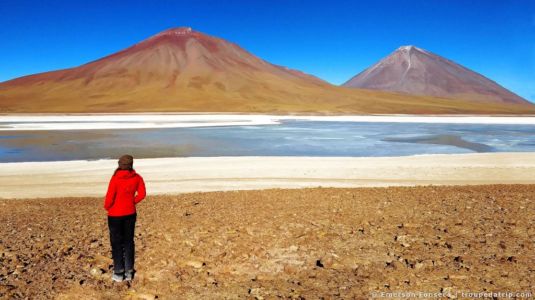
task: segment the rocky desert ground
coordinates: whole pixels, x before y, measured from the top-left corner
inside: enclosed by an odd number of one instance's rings
[[[444,186],[339,189],[332,188],[194,193],[171,196],[150,196],[138,205],[138,218],[136,230],[136,278],[130,283],[113,283],[110,279],[112,263],[106,217],[102,198],[69,198],[10,200],[0,200],[0,298],[17,299],[271,299],[281,298],[304,299],[353,299],[372,298],[375,292],[410,291],[448,294],[455,298],[458,291],[530,291],[535,284],[535,227],[535,185],[487,185],[483,186]]]

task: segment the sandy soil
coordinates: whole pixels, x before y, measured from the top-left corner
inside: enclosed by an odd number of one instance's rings
[[[431,155],[400,157],[355,158],[343,157],[228,157],[140,159],[135,161],[135,168],[145,179],[150,194],[171,194],[201,191],[243,190],[273,188],[332,187],[393,186],[441,184],[483,184],[506,183],[530,184],[535,182],[535,153],[484,153],[486,154]],[[100,160],[94,161],[45,162],[39,163],[0,163],[0,198],[14,198],[102,196],[116,164],[116,160]]]
[[[111,264],[108,231],[101,198],[66,198],[23,200],[0,200],[0,298],[115,299],[235,299],[239,298],[262,299],[280,298],[309,299],[360,299],[370,297],[372,292],[407,291],[435,293],[498,291],[529,291],[535,284],[535,230],[532,225],[535,218],[535,185],[489,185],[484,186],[363,188],[357,189],[307,189],[198,193],[173,196],[152,196],[138,204],[138,220],[136,229],[137,275],[132,283],[112,283],[110,279]]]

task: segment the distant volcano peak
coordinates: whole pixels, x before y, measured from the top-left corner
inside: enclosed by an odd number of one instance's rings
[[[413,49],[418,49],[418,48],[412,45],[404,45],[406,46],[402,46],[397,49],[399,51],[409,51]]]
[[[413,52],[415,51],[428,54],[430,53],[428,51],[421,48],[417,47],[413,45],[405,45],[407,46],[402,46],[397,49],[396,52]]]
[[[180,52],[186,48],[186,44],[191,42],[192,39],[196,41],[205,48],[209,49],[213,52],[222,46],[224,41],[203,33],[194,30],[190,27],[174,27],[160,32],[146,39],[139,42],[135,45],[134,50],[144,50],[142,49],[157,47],[163,45],[174,45],[181,49]]]
[[[194,33],[197,33],[190,27],[177,27],[175,28],[171,28],[163,31],[153,36],[152,38],[163,37],[172,37],[174,36],[179,37],[188,36]]]
[[[407,45],[400,47],[388,56],[352,78],[342,85],[347,87],[371,89],[428,96],[462,99],[474,102],[516,104],[530,104],[526,100],[508,90],[491,80],[454,62],[428,51],[412,45]]]

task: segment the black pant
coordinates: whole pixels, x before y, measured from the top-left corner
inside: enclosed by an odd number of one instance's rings
[[[135,213],[130,215],[117,217],[108,216],[108,225],[110,234],[110,238],[112,250],[112,255],[114,266],[114,273],[119,274],[126,271],[134,270],[134,259],[135,255],[134,234],[136,218],[137,214]]]

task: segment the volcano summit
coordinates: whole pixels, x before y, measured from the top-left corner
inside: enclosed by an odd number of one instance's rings
[[[388,56],[343,84],[347,87],[372,89],[421,95],[459,99],[475,102],[514,104],[529,104],[529,102],[499,85],[495,82],[458,64],[432,53],[414,46],[402,46]]]

